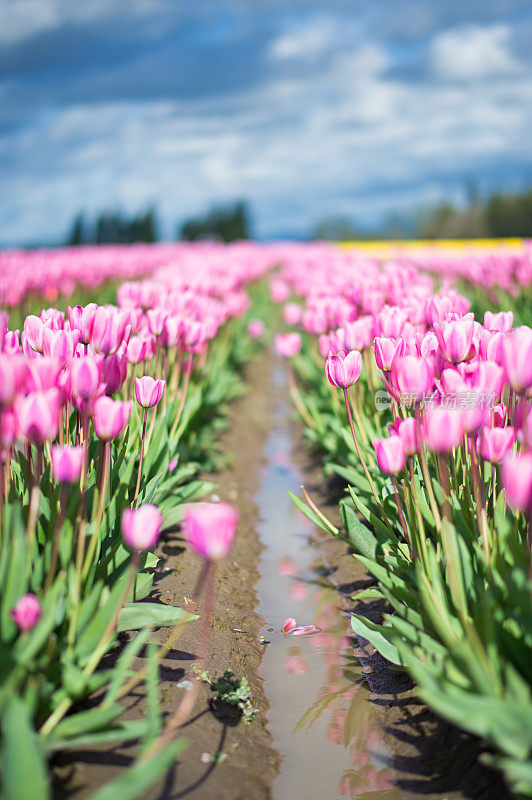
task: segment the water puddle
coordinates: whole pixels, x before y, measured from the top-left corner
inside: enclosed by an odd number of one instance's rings
[[[380,720],[358,666],[352,656],[353,647],[348,620],[340,597],[328,579],[328,568],[320,561],[316,535],[312,525],[298,512],[287,494],[287,489],[299,495],[302,477],[291,456],[290,419],[291,407],[287,398],[285,372],[281,364],[274,369],[273,381],[278,390],[267,447],[267,461],[257,499],[260,517],[259,532],[265,548],[261,564],[261,579],[258,585],[259,611],[268,621],[263,633],[268,642],[261,670],[270,704],[269,727],[283,762],[273,787],[273,800],[290,800],[297,797],[313,800],[340,798],[371,798],[375,800],[400,800],[401,794],[393,785],[389,756],[384,747]],[[281,629],[286,617],[294,617],[300,625],[317,625],[321,632],[304,636],[283,636]]]

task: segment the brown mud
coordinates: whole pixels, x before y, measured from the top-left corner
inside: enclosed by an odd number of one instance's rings
[[[248,395],[230,406],[228,430],[220,444],[232,459],[229,466],[211,479],[217,484],[216,495],[238,506],[240,521],[232,555],[218,570],[215,612],[208,672],[216,679],[228,668],[248,679],[256,714],[251,725],[220,720],[209,709],[209,686],[204,684],[192,720],[183,730],[189,747],[168,777],[145,795],[145,800],[188,798],[194,800],[262,800],[270,797],[282,759],[268,730],[269,705],[260,672],[263,650],[259,637],[266,620],[253,610],[258,606],[257,586],[262,548],[258,532],[260,510],[257,503],[273,407],[280,390],[273,379],[275,359],[267,353],[247,366]],[[419,797],[428,800],[505,800],[510,797],[499,776],[480,764],[481,743],[438,718],[416,699],[414,688],[405,673],[391,669],[368,643],[358,642],[355,651],[370,690],[365,701],[378,721],[380,739],[385,742],[387,784],[366,793],[344,787],[341,795],[379,800],[412,800]],[[106,750],[96,749],[60,754],[55,771],[55,797],[84,800],[130,765],[136,748],[124,746]],[[154,593],[156,600],[184,607],[191,596],[201,566],[185,546],[178,534],[169,534],[159,548],[160,559]],[[353,596],[372,582],[344,543],[317,532],[312,533],[316,559],[327,567],[327,582],[338,594],[339,616],[356,606]],[[342,491],[338,485],[324,480],[318,457],[314,458],[302,440],[302,427],[295,421],[290,427],[290,454],[314,500],[334,522],[338,522],[337,503]],[[198,624],[189,623],[176,647],[163,662],[161,672],[163,709],[171,715],[186,690],[177,685],[189,679],[198,639]],[[377,622],[385,610],[380,603],[366,602],[356,610]],[[145,700],[140,692],[128,698],[126,717],[140,716]],[[294,800],[315,795],[302,783],[291,787],[290,795],[278,800]],[[297,746],[305,751],[305,738]]]

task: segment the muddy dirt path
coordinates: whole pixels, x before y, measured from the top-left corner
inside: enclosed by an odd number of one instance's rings
[[[345,545],[313,529],[291,504],[286,489],[298,493],[301,481],[335,522],[339,488],[324,482],[319,463],[303,444],[301,426],[293,420],[282,364],[268,352],[247,367],[248,395],[232,405],[222,447],[232,457],[229,466],[213,478],[217,495],[239,507],[240,523],[231,557],[219,567],[209,673],[216,678],[228,668],[248,679],[257,713],[251,725],[230,725],[210,713],[208,685],[204,685],[193,719],[183,731],[190,746],[166,780],[147,794],[145,800],[188,798],[195,800],[328,800],[341,797],[380,800],[466,800],[502,800],[509,797],[498,777],[478,764],[479,743],[436,718],[416,698],[406,675],[391,670],[379,656],[350,637],[348,610],[353,606],[352,595],[370,582]],[[121,748],[62,754],[57,765],[56,797],[83,800],[129,765],[135,748]],[[171,534],[161,545],[155,596],[162,602],[184,606],[191,594],[201,565],[185,548],[178,534]],[[199,629],[195,623],[187,626],[177,648],[164,660],[161,674],[164,709],[170,714],[182,696],[194,657]],[[320,633],[303,637],[283,637],[279,630],[287,616],[321,627]],[[144,701],[142,694],[129,697],[127,715],[134,716]],[[376,604],[366,606],[367,615],[378,620],[384,609]]]

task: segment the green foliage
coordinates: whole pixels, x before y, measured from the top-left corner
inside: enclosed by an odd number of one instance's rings
[[[211,688],[213,695],[213,702],[218,708],[224,705],[231,706],[237,710],[244,720],[245,723],[249,724],[257,710],[253,706],[251,695],[247,679],[245,677],[237,678],[229,668],[217,681],[211,684]]]
[[[357,459],[347,423],[345,406],[323,378],[322,366],[310,342],[305,342],[302,355],[294,361],[303,390],[303,400],[316,426],[307,426],[306,435],[314,447],[322,449],[325,473],[341,476],[349,485],[346,497],[339,503],[343,529],[334,533],[345,539],[357,553],[357,558],[376,580],[368,596],[386,601],[389,611],[380,625],[365,618],[363,602],[369,592],[360,594],[360,606],[352,617],[353,632],[371,642],[387,660],[409,671],[417,683],[420,697],[451,722],[483,738],[488,749],[486,760],[503,771],[508,782],[517,794],[532,797],[532,609],[526,519],[507,510],[503,492],[492,494],[491,468],[487,465],[483,479],[488,512],[489,555],[481,543],[469,482],[458,479],[469,466],[462,463],[463,451],[455,451],[449,497],[451,522],[444,519],[441,525],[433,518],[426,487],[419,465],[413,465],[413,474],[403,484],[408,540],[399,522],[389,478],[377,470],[372,447],[364,445],[360,431],[361,446],[380,501],[379,506]],[[385,435],[389,412],[376,416],[373,404],[373,392],[365,373],[357,384],[358,406],[367,439]],[[436,462],[429,457],[428,469],[439,506],[443,499]],[[327,526],[313,508],[294,497],[297,507],[325,531]]]

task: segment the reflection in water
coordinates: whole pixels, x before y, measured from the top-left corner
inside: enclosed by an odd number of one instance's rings
[[[273,792],[274,800],[327,800],[331,798],[373,798],[377,800],[400,800],[401,795],[394,787],[378,713],[370,701],[370,696],[354,658],[348,618],[339,595],[327,578],[328,569],[318,562],[314,529],[292,504],[286,490],[299,493],[301,476],[291,458],[289,416],[291,407],[281,400],[275,407],[267,451],[268,461],[259,490],[260,533],[265,549],[261,564],[261,580],[259,584],[260,611],[267,620],[266,638],[271,642],[266,651],[261,670],[271,707],[269,726],[277,748],[284,758]],[[283,636],[281,630],[286,617],[294,617],[299,625],[316,625],[321,631],[309,636]],[[275,382],[285,396],[284,372],[280,369],[275,374]]]

